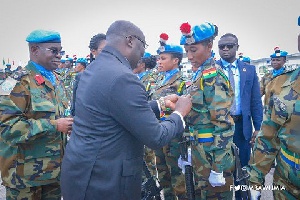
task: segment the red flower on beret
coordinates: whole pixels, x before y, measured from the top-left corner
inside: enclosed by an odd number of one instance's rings
[[[44,78],[40,75],[36,74],[38,75],[35,75],[35,80],[38,85],[40,85],[44,83],[45,83],[45,82]]]
[[[162,33],[161,35],[160,33],[160,39],[165,40],[163,41],[167,41],[169,37],[166,33]]]
[[[180,29],[183,35],[190,35],[191,33],[191,25],[187,22],[185,23],[183,23],[180,27]]]

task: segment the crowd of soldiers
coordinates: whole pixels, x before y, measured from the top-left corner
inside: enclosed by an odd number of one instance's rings
[[[169,35],[163,32],[159,38],[160,45],[157,50],[157,56],[145,53],[133,71],[144,85],[148,100],[154,100],[161,101],[161,97],[175,94],[179,96],[188,94],[192,96],[193,107],[189,114],[185,117],[186,129],[183,137],[174,139],[167,145],[160,149],[153,150],[145,146],[145,152],[144,159],[153,176],[157,178],[163,190],[164,200],[177,200],[190,199],[191,194],[187,194],[186,166],[193,166],[193,199],[233,199],[232,185],[237,185],[235,173],[235,161],[239,155],[234,155],[232,148],[235,142],[235,127],[236,117],[242,114],[231,114],[237,112],[232,108],[236,105],[234,81],[230,74],[231,70],[223,70],[231,66],[224,67],[224,61],[216,62],[212,50],[213,41],[218,34],[218,27],[210,23],[205,23],[191,27],[187,22],[180,27],[182,34],[180,45],[168,44]],[[260,84],[260,96],[265,95],[263,103],[264,117],[259,133],[254,136],[253,148],[250,161],[241,165],[247,167],[250,182],[248,186],[260,189],[251,189],[251,199],[259,199],[261,188],[264,183],[264,178],[276,161],[276,168],[274,176],[274,185],[279,186],[285,190],[273,190],[275,199],[300,199],[300,154],[299,150],[300,110],[299,100],[300,86],[300,68],[285,70],[287,52],[276,47],[270,57],[273,70],[262,78]],[[91,56],[87,58],[64,57],[55,72],[63,83],[67,100],[63,114],[66,118],[76,116],[75,103],[77,85],[80,79],[80,75],[99,54],[105,45],[105,35],[100,33],[101,37],[95,42],[97,36],[93,37],[90,44]],[[1,124],[11,120],[10,115],[5,109],[19,106],[8,101],[7,93],[0,93],[2,99],[0,107],[1,115]],[[191,80],[187,80],[180,69],[180,65],[183,57],[184,49],[193,66],[193,75]],[[7,78],[19,79],[24,75],[22,69],[13,72],[7,65],[1,84],[8,84]],[[235,42],[223,44],[226,38],[231,37],[235,41],[235,36],[229,34],[220,39],[219,50],[230,50],[239,44]],[[12,187],[14,181],[10,180],[9,169],[0,162],[0,168],[7,187]],[[250,58],[240,55],[235,63],[241,62],[245,63],[239,74],[253,67],[250,63]],[[1,125],[0,147],[9,148],[4,145],[9,139],[6,127]],[[173,112],[170,108],[162,109],[159,121],[163,121]],[[5,157],[4,150],[0,149],[0,161],[4,163],[10,163]],[[182,152],[182,144],[189,140],[187,152]],[[196,55],[198,48],[207,48],[209,51]],[[36,75],[35,79],[38,85],[45,80]],[[23,144],[33,135],[28,135],[21,140]],[[7,90],[11,92],[14,88],[6,88],[2,85],[1,91]],[[20,90],[14,91],[12,101],[18,98],[16,94]],[[16,195],[13,190],[8,190],[11,196]],[[237,194],[236,198],[244,199]],[[13,127],[14,121],[8,126]],[[52,53],[58,55],[59,51]],[[97,47],[92,47],[95,43]],[[160,102],[162,106],[165,102]]]

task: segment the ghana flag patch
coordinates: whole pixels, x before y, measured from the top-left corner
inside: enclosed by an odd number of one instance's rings
[[[217,69],[214,67],[207,69],[203,71],[203,78],[206,79],[213,77],[217,75]]]

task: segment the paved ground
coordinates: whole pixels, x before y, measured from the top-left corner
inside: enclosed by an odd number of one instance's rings
[[[273,200],[273,198],[272,191],[263,191],[262,194],[261,200]],[[273,179],[274,169],[271,169],[270,173],[266,176],[266,185],[268,185],[272,184]],[[5,188],[1,185],[2,181],[1,180],[1,175],[0,177],[0,200],[5,200]]]

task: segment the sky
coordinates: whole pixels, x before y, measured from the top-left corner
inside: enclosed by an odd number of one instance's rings
[[[98,33],[105,33],[109,26],[116,20],[127,20],[137,25],[144,33],[148,47],[147,52],[154,54],[159,46],[159,35],[166,32],[169,36],[168,43],[179,44],[181,33],[179,27],[184,22],[189,22],[192,26],[207,22],[211,22],[219,27],[219,35],[215,40],[213,49],[216,53],[216,57],[219,58],[217,43],[221,35],[231,32],[238,37],[240,46],[239,51],[253,59],[268,57],[272,53],[275,46],[279,46],[282,50],[286,50],[289,54],[297,53],[297,37],[300,32],[298,21],[300,14],[300,0],[206,0],[150,0],[146,1],[138,0],[110,0],[106,1],[101,0],[0,0],[0,59],[4,59],[6,63],[14,61],[15,67],[19,64],[24,65],[29,61],[28,45],[25,39],[30,32],[36,29],[42,29],[58,31],[61,35],[63,50],[71,56],[75,54],[77,58],[84,57],[89,54],[89,42],[91,37]],[[4,68],[0,62],[0,67]]]

